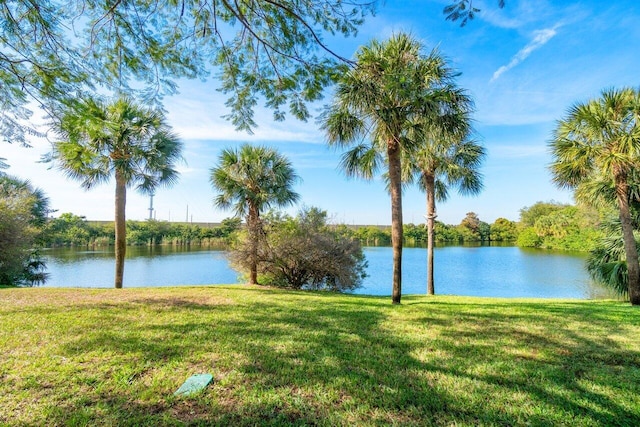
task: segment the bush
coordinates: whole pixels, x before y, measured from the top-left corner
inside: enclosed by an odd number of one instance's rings
[[[492,241],[497,241],[512,242],[517,240],[518,235],[518,231],[516,223],[505,218],[497,218],[494,223],[490,227],[490,236]]]
[[[45,266],[37,250],[37,241],[48,212],[48,200],[41,191],[32,187],[29,182],[5,175],[1,175],[0,180],[0,285],[15,286],[24,286],[40,284],[46,280]]]
[[[591,250],[587,259],[586,266],[591,278],[595,281],[609,288],[622,297],[628,300],[628,274],[626,260],[626,254],[623,241],[621,224],[618,216],[614,215],[605,219],[600,227],[602,235]],[[640,233],[637,229],[637,221],[634,221],[636,246],[640,255]],[[637,211],[632,213],[637,216]]]
[[[362,280],[366,275],[365,271],[367,264],[359,241],[330,228],[326,223],[326,213],[316,208],[304,209],[296,218],[273,215],[265,220],[263,236],[259,243],[258,254],[258,265],[259,283],[267,285],[297,289],[337,291],[350,291],[360,286]],[[249,271],[249,246],[246,239],[242,239],[238,246],[231,254],[232,264],[243,271]]]
[[[547,249],[587,252],[595,247],[598,239],[602,237],[602,232],[597,229],[599,214],[590,207],[538,203],[530,208],[526,208],[521,211],[522,218],[521,225],[532,224],[525,227],[517,240],[517,245],[521,247],[533,247]],[[536,214],[535,219],[532,213]]]
[[[517,240],[517,246],[521,247],[525,247],[536,248],[541,244],[542,240],[537,234],[533,227],[528,227],[523,230],[519,233]]]

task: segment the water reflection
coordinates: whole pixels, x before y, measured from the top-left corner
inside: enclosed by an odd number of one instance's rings
[[[474,296],[513,297],[568,298],[592,299],[613,296],[607,290],[591,282],[584,268],[584,255],[500,246],[445,246],[436,248],[435,293]],[[147,246],[127,248],[124,287],[168,286],[240,283],[239,273],[230,268],[224,251],[198,247]],[[52,287],[112,287],[114,279],[114,251],[106,249],[90,250],[56,249],[45,251],[50,279],[45,286]],[[356,294],[391,295],[392,251],[389,247],[364,248],[369,263],[368,275],[361,288],[355,290]],[[426,294],[426,248],[405,248],[403,252],[403,294]]]
[[[124,278],[124,287],[131,287],[220,284],[239,283],[238,273],[230,268],[224,251],[198,247],[180,247],[162,246],[148,247],[128,247],[127,251]],[[115,254],[113,250],[76,250],[67,248],[50,250],[43,253],[47,259],[48,270],[50,277],[45,286],[50,287],[112,287],[114,282],[114,260]]]
[[[586,299],[608,297],[612,296],[607,290],[591,281],[584,268],[585,255],[537,250],[525,250],[515,247],[493,246],[447,246],[435,248],[435,285],[437,294],[445,294],[475,296],[505,297],[575,298]],[[391,295],[392,259],[392,248],[368,248],[367,253],[370,277],[366,279],[365,287],[357,292],[375,295]],[[403,294],[426,294],[426,248],[404,248],[403,253],[403,279],[402,288]]]
[[[185,254],[191,254],[204,251],[221,252],[223,248],[196,246],[181,246],[159,245],[157,246],[128,246],[126,252],[126,260],[133,259],[142,257],[146,258],[166,255]],[[45,249],[42,253],[49,258],[61,263],[69,262],[73,263],[85,259],[107,258],[112,259],[115,257],[115,249],[112,247],[98,247],[95,249],[61,248]]]

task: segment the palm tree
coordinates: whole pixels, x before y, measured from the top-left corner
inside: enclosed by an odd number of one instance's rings
[[[601,185],[600,188],[609,188],[616,201],[620,219],[628,274],[628,291],[631,303],[635,305],[640,304],[640,269],[636,244],[634,237],[630,205],[633,187],[630,183],[635,173],[640,167],[640,91],[630,88],[624,88],[619,90],[611,89],[603,91],[600,98],[574,105],[568,112],[567,116],[557,124],[550,146],[554,160],[550,167],[554,177],[554,181],[558,186],[573,189],[583,186],[589,187],[595,182],[609,181],[609,185]],[[593,203],[595,195],[590,191],[577,191],[576,196],[588,203]]]
[[[341,164],[348,176],[355,176],[371,180],[385,160],[387,164],[391,209],[393,260],[393,281],[392,302],[399,305],[401,298],[402,237],[403,233],[402,214],[402,153],[413,151],[415,142],[406,137],[408,128],[419,117],[436,121],[448,94],[444,87],[455,77],[455,73],[447,67],[445,61],[436,50],[427,55],[422,54],[422,45],[409,35],[400,33],[392,36],[388,41],[382,43],[375,40],[357,52],[354,67],[346,72],[339,81],[332,104],[323,114],[321,122],[330,145],[349,148],[343,156]]]
[[[174,166],[181,158],[182,143],[172,131],[161,111],[150,109],[140,105],[124,96],[110,103],[105,103],[99,100],[91,99],[81,101],[77,107],[64,113],[56,127],[62,139],[54,144],[53,157],[67,176],[80,181],[83,188],[89,189],[114,177],[116,186],[115,195],[115,243],[116,254],[115,287],[122,288],[126,245],[126,223],[125,212],[127,187],[135,186],[141,193],[150,194],[160,185],[171,185],[177,181],[178,173]]]
[[[211,169],[210,183],[219,193],[214,200],[216,205],[223,209],[233,209],[238,217],[245,217],[249,235],[249,241],[251,257],[250,264],[250,284],[257,284],[258,245],[262,230],[260,215],[266,209],[273,207],[281,207],[294,204],[298,201],[299,195],[293,191],[292,186],[299,179],[288,159],[274,149],[260,146],[255,147],[244,143],[239,149],[224,149],[220,155],[218,165]]]
[[[468,138],[468,130],[469,120],[466,114],[461,114],[460,131],[451,133],[441,128],[433,128],[423,134],[427,137],[420,148],[407,159],[407,168],[410,173],[410,178],[417,177],[419,188],[426,193],[427,213],[426,217],[427,229],[427,293],[432,296],[435,292],[434,279],[434,229],[436,214],[436,201],[445,202],[448,198],[450,188],[456,188],[461,195],[477,195],[482,189],[482,176],[478,170],[486,155],[485,149],[475,141]]]
[[[587,270],[594,281],[604,285],[619,295],[624,297],[628,296],[628,274],[625,259],[625,250],[623,242],[619,217],[608,217],[601,223],[600,228],[604,233],[604,236],[599,240],[594,249],[590,251],[589,255],[586,261]],[[638,211],[632,208],[634,224],[638,225]],[[637,248],[640,236],[636,231],[635,235]]]

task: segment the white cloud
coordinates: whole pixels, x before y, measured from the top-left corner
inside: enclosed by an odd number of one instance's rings
[[[498,8],[495,0],[486,1],[482,0],[477,2],[477,6],[481,11],[478,18],[496,27],[504,29],[519,29],[537,22],[541,22],[547,19],[558,7],[557,5],[550,5],[548,1],[544,0],[537,0],[533,2],[526,1],[520,2],[508,2],[504,8]],[[476,5],[476,1],[474,0],[474,8]]]
[[[286,141],[315,142],[319,139],[314,123],[294,123],[295,119],[289,117],[285,123],[274,122],[265,117],[258,117],[262,113],[256,112],[256,121],[258,125],[252,135],[242,131],[237,131],[230,122],[219,116],[227,111],[222,110],[218,111],[212,110],[207,103],[196,101],[179,101],[168,107],[169,112],[168,116],[171,123],[175,123],[173,127],[180,137],[186,140],[233,141],[257,140],[262,141]]]
[[[506,17],[498,11],[491,9],[492,5],[488,7],[491,8],[481,15],[482,19],[492,25],[499,28],[511,29],[515,29],[520,28],[524,24],[521,19],[517,18]]]
[[[491,83],[498,79],[501,75],[515,67],[526,59],[536,50],[540,48],[550,41],[557,33],[557,29],[559,25],[550,28],[536,31],[533,33],[534,37],[527,45],[515,54],[507,65],[502,66],[495,71],[489,83]]]
[[[257,124],[253,134],[236,130],[231,122],[222,117],[231,111],[225,106],[226,95],[216,91],[214,82],[183,81],[180,85],[180,94],[166,99],[165,106],[169,123],[173,126],[174,131],[184,140],[219,141],[283,141],[306,142],[321,142],[322,138],[312,118],[307,122],[301,122],[288,115],[285,122],[274,122],[271,110],[256,105],[254,119]],[[311,113],[322,104],[320,102],[309,105]]]

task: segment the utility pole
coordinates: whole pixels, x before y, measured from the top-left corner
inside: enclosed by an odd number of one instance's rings
[[[185,222],[187,222],[188,224],[189,220],[189,208],[187,203],[186,210],[186,218]]]
[[[154,193],[151,193],[150,196],[150,205],[148,209],[149,211],[149,220],[153,219],[153,214],[154,210],[153,205],[153,201]]]

